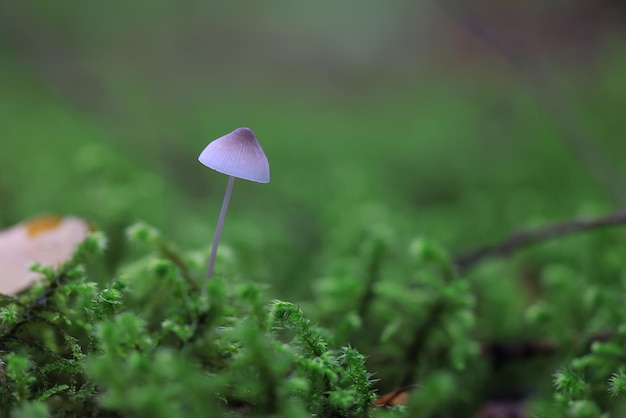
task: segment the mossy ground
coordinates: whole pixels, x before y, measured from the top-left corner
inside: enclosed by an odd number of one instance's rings
[[[66,264],[54,270],[41,266],[42,280],[20,295],[0,297],[0,415],[18,418],[59,417],[193,417],[238,415],[301,417],[403,416],[418,417],[473,416],[488,400],[525,398],[530,416],[617,417],[626,414],[626,339],[624,294],[626,235],[619,227],[556,239],[460,272],[453,263],[457,254],[499,240],[512,232],[570,218],[601,216],[618,204],[592,173],[598,168],[578,159],[564,140],[563,121],[543,111],[532,89],[501,69],[492,70],[484,83],[467,82],[450,72],[331,92],[286,79],[283,91],[257,84],[215,86],[170,103],[149,90],[151,80],[134,83],[122,72],[97,61],[91,71],[106,91],[117,92],[94,109],[70,93],[55,91],[15,50],[0,44],[0,225],[8,226],[41,213],[76,214],[99,227]],[[623,174],[626,151],[622,122],[626,64],[622,49],[606,44],[592,83],[583,83],[577,68],[558,68],[558,82],[575,113],[574,123],[585,128]],[[205,284],[204,273],[226,178],[200,165],[195,159],[207,142],[243,124],[254,129],[270,161],[272,179],[268,186],[236,181],[213,280]],[[392,409],[370,407],[375,396],[414,383],[408,405]]]

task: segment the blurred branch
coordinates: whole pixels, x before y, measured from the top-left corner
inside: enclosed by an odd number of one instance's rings
[[[181,255],[175,250],[164,240],[158,244],[158,249],[162,256],[170,261],[177,266],[182,276],[190,287],[194,292],[199,292],[200,290],[197,284],[197,282],[192,276],[185,261]]]
[[[468,2],[449,0],[439,0],[434,3],[447,15],[485,44],[489,46],[503,56],[523,77],[532,88],[538,102],[546,114],[552,117],[562,131],[561,137],[574,155],[611,202],[618,207],[626,206],[626,196],[623,192],[622,181],[624,174],[609,156],[598,142],[577,120],[575,113],[570,105],[562,96],[543,69],[540,62],[524,52],[522,45],[505,36],[505,31],[496,29],[494,24],[486,19],[481,17],[474,11],[469,10]]]
[[[385,248],[381,245],[377,245],[370,259],[367,267],[366,286],[363,295],[360,300],[357,310],[357,315],[363,322],[363,327],[367,328],[366,322],[368,321],[368,311],[375,296],[375,286],[380,277],[380,269],[384,256]]]
[[[412,341],[405,352],[404,364],[405,372],[401,380],[400,386],[410,386],[415,380],[415,375],[420,358],[425,351],[427,342],[432,332],[436,329],[440,322],[440,320],[448,306],[443,299],[439,299],[431,306],[425,319],[416,330],[413,335]]]
[[[502,257],[506,256],[520,249],[548,240],[562,237],[576,233],[589,231],[597,229],[626,224],[626,210],[624,210],[593,219],[576,219],[546,226],[532,230],[527,230],[514,233],[502,241],[498,243],[486,246],[459,256],[455,258],[454,263],[461,272],[465,272],[478,264],[487,258]]]
[[[534,340],[511,343],[492,341],[485,342],[481,344],[481,355],[488,358],[494,371],[498,370],[504,365],[510,362],[524,360],[539,356],[548,356],[561,350],[566,351],[576,347],[580,355],[585,354],[590,351],[593,343],[598,342],[605,342],[614,338],[614,332],[608,331],[599,331],[588,336],[580,335],[576,336],[571,342],[571,345],[560,345],[553,341],[545,340]]]

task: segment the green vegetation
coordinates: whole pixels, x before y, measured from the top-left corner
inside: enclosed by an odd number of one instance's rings
[[[43,279],[19,295],[0,295],[0,415],[13,418],[270,416],[287,417],[471,417],[492,399],[524,400],[524,409],[533,417],[617,417],[626,415],[626,231],[618,226],[563,236],[460,268],[459,255],[505,238],[513,231],[533,229],[564,220],[598,218],[624,204],[624,197],[610,192],[621,188],[626,167],[623,116],[626,64],[622,46],[609,44],[599,53],[592,83],[580,82],[588,69],[556,67],[558,86],[575,116],[547,112],[540,104],[544,93],[515,80],[502,68],[490,68],[481,83],[463,78],[449,70],[360,83],[337,92],[289,79],[274,81],[219,82],[195,95],[168,98],[150,90],[159,83],[155,74],[133,78],[105,61],[92,63],[91,74],[105,91],[116,92],[95,105],[74,92],[57,92],[12,49],[0,43],[0,224],[3,228],[42,213],[73,214],[89,220],[98,228],[76,251],[73,258],[60,267],[36,266]],[[210,241],[223,194],[224,178],[197,163],[197,155],[208,142],[242,125],[253,128],[268,157],[273,180],[268,185],[238,183],[229,208],[213,278],[204,283]],[[604,153],[583,159],[567,139],[572,130],[583,129]],[[377,396],[401,387],[411,387],[407,406],[371,407]],[[122,18],[121,34],[134,25]],[[72,20],[60,12],[49,19]],[[77,45],[78,57],[89,57]]]

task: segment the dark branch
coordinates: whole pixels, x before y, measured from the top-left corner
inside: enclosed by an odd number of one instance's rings
[[[198,287],[197,282],[190,273],[186,263],[180,254],[171,247],[168,243],[163,240],[159,243],[158,248],[162,255],[170,261],[177,266],[182,276],[186,281],[193,291],[199,291]]]
[[[498,243],[486,246],[470,252],[460,255],[455,258],[454,262],[460,272],[464,272],[474,267],[487,258],[502,257],[506,256],[520,249],[548,240],[562,237],[576,233],[589,231],[602,228],[626,224],[626,210],[624,210],[593,219],[576,219],[546,226],[537,229],[522,231],[514,233],[504,240]]]
[[[359,304],[357,312],[364,324],[367,319],[368,311],[374,298],[375,294],[374,288],[380,277],[380,269],[384,254],[384,245],[377,245],[369,261],[367,271],[367,282],[365,290]]]
[[[415,372],[421,356],[425,350],[427,342],[432,332],[438,325],[447,306],[442,298],[432,305],[425,319],[422,323],[416,330],[412,341],[405,353],[404,366],[406,367],[404,376],[401,381],[401,386],[407,386],[411,384],[415,381]]]

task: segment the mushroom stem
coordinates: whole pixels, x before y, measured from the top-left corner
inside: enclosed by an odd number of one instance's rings
[[[225,194],[219,216],[213,241],[206,277],[207,283],[212,274],[214,266],[221,233],[223,226],[227,210],[233,187],[234,183],[235,177],[229,176],[228,182]]]

